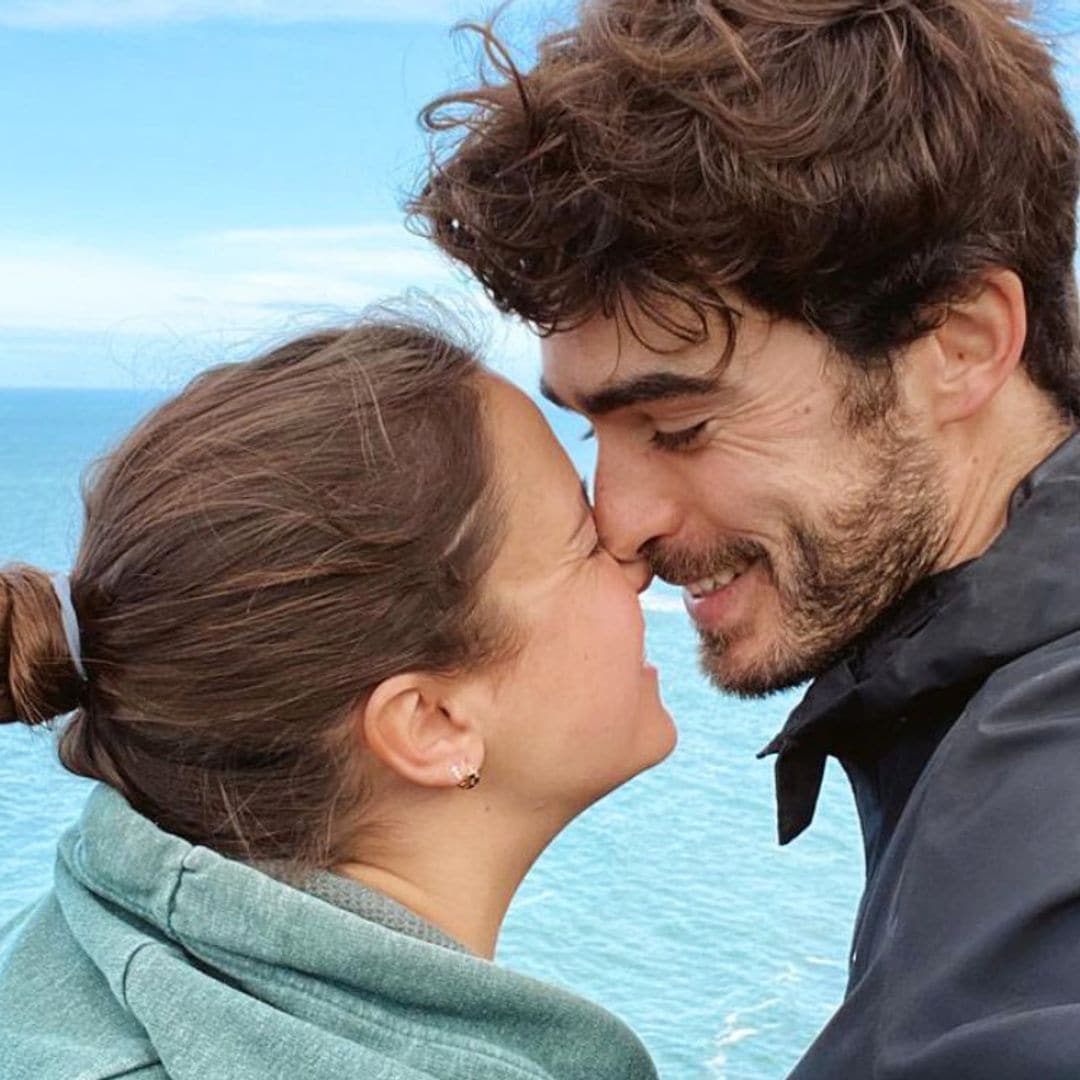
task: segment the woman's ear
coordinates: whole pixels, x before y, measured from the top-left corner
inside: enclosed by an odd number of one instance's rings
[[[1027,320],[1024,287],[1019,277],[1012,270],[990,270],[983,276],[978,291],[969,299],[952,306],[945,321],[934,334],[935,350],[931,390],[936,418],[942,424],[965,420],[977,414],[993,399],[1019,366],[1027,337]]]
[[[432,788],[456,786],[464,775],[481,770],[485,749],[480,718],[466,705],[467,695],[455,694],[451,682],[433,675],[405,673],[380,683],[361,707],[361,723],[367,747],[388,769],[403,779],[417,785]]]

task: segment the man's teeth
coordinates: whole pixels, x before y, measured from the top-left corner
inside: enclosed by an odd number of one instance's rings
[[[710,577],[688,584],[686,589],[692,597],[699,598],[722,589],[729,585],[746,570],[749,566],[742,566],[738,568],[730,568]]]

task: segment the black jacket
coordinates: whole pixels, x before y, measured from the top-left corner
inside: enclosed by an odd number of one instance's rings
[[[818,679],[766,752],[776,752],[781,842],[792,840],[811,822],[827,754],[839,758],[853,786],[865,844],[868,880],[857,918],[846,1000],[790,1077],[801,1080],[1080,1080],[1080,434],[1060,446],[1012,495],[1007,528],[984,556],[920,583],[867,637],[851,656]]]

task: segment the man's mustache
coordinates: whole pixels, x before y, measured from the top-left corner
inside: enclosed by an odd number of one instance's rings
[[[711,545],[706,552],[676,548],[659,540],[650,541],[640,550],[653,574],[671,585],[682,586],[722,573],[727,570],[741,568],[752,562],[769,562],[768,552],[759,542],[745,538],[732,538]]]

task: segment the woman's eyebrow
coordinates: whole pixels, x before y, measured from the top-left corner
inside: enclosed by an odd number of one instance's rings
[[[569,405],[559,397],[547,381],[541,378],[540,393],[560,408],[571,408],[590,416],[601,416],[620,409],[639,404],[684,397],[702,397],[715,394],[720,387],[718,378],[711,376],[692,376],[669,372],[654,372],[613,383],[593,392],[583,395],[574,405]]]

